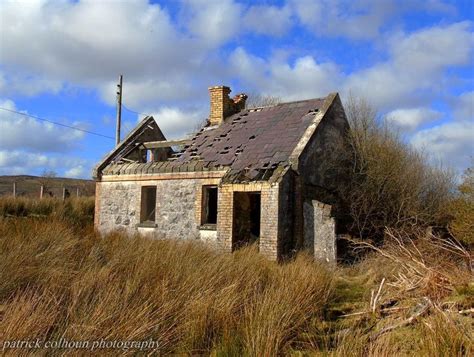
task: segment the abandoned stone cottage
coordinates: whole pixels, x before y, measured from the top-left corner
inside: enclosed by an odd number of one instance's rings
[[[338,93],[333,93],[324,98],[299,101],[258,108],[245,108],[247,96],[243,94],[230,98],[230,88],[223,86],[210,87],[210,114],[206,125],[188,139],[167,141],[153,117],[147,117],[109,154],[95,167],[93,175],[96,181],[96,202],[95,225],[101,233],[121,228],[131,233],[152,234],[159,238],[182,239],[200,239],[225,252],[230,252],[247,243],[258,242],[259,252],[275,261],[299,249],[308,249],[319,259],[334,261],[336,252],[335,243],[336,226],[331,214],[331,191],[336,180],[327,164],[338,152],[348,125]]]

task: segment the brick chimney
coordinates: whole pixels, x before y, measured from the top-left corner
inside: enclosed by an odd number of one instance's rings
[[[214,86],[208,88],[210,96],[210,109],[209,122],[211,126],[216,125],[220,125],[226,117],[233,114],[238,112],[244,108],[247,95],[243,94],[239,94],[232,99],[229,96],[231,89],[226,86]]]

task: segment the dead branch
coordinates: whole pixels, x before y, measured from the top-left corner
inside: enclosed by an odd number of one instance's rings
[[[377,293],[373,299],[373,301],[371,298],[371,302],[372,312],[375,313],[376,308],[378,299],[379,299],[381,292],[383,286],[385,281],[385,276],[382,280]],[[374,292],[375,291],[372,291],[372,297]]]
[[[470,309],[463,310],[459,310],[458,313],[462,315],[467,315],[474,314],[474,308],[470,308]]]
[[[392,307],[388,308],[384,308],[379,311],[383,314],[390,313],[390,312],[403,310],[409,309],[409,307]],[[373,312],[369,310],[366,311],[364,311],[352,313],[341,315],[341,317],[348,317],[362,315],[369,314]]]
[[[408,318],[396,324],[388,326],[382,329],[378,332],[370,337],[370,340],[374,340],[381,336],[381,335],[398,328],[403,327],[409,325],[413,323],[420,317],[427,313],[432,305],[432,303],[430,299],[426,297],[423,298],[425,302],[418,311]]]

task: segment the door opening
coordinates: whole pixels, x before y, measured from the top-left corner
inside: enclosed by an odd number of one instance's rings
[[[260,192],[234,192],[233,208],[233,227],[232,250],[238,249],[240,247],[258,242],[260,235],[261,198]]]

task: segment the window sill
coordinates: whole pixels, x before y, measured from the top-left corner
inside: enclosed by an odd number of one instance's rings
[[[154,222],[141,222],[136,225],[137,228],[156,228],[157,226],[158,225]]]
[[[198,226],[199,231],[200,230],[209,230],[216,231],[217,229],[217,224],[204,224],[200,226]]]

